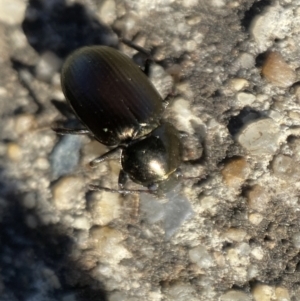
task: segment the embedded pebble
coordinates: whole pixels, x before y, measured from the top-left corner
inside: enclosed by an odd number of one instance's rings
[[[241,244],[237,244],[236,247],[229,248],[227,251],[227,259],[231,266],[241,266],[239,267],[247,266],[249,261],[248,256],[250,253],[250,246],[246,243],[239,243]]]
[[[251,301],[252,299],[249,295],[241,291],[233,290],[231,290],[220,296],[220,301]]]
[[[16,134],[22,134],[27,132],[32,129],[36,127],[36,121],[34,116],[30,114],[21,114],[23,115],[18,115],[15,119],[15,130]]]
[[[292,238],[292,242],[295,248],[300,249],[300,232],[296,232],[298,233],[293,234]]]
[[[272,163],[272,169],[274,173],[275,176],[288,180],[291,180],[291,178],[296,179],[300,178],[300,174],[298,171],[297,164],[295,164],[295,160],[292,157],[280,154],[274,158],[274,159]]]
[[[105,225],[109,224],[113,220],[119,218],[121,211],[122,204],[119,195],[120,194],[107,192],[104,191],[100,193],[93,193],[92,198],[89,202],[89,208],[91,215],[93,219],[93,223],[99,225]]]
[[[81,178],[77,177],[73,177],[69,176],[70,177],[65,177],[60,179],[54,186],[52,190],[53,194],[53,202],[55,206],[58,210],[68,210],[75,209],[82,206],[79,201],[80,197],[84,195],[84,184]]]
[[[236,99],[238,103],[241,107],[250,106],[256,99],[255,95],[254,95],[250,93],[241,92],[237,94]]]
[[[196,301],[200,300],[196,297],[196,292],[192,285],[184,283],[178,282],[176,282],[176,283],[172,285],[166,290],[165,295],[165,299],[171,301],[188,301],[186,300],[192,301]]]
[[[187,8],[195,6],[198,4],[198,0],[186,0],[182,2],[182,5],[185,7],[189,7]]]
[[[253,55],[249,53],[242,53],[238,59],[239,62],[241,67],[245,69],[249,69],[255,66],[255,59]]]
[[[155,223],[161,220],[165,221],[164,222],[165,238],[168,239],[176,232],[185,221],[193,217],[194,212],[188,199],[180,193],[181,184],[178,185],[166,193],[164,202],[161,200],[157,200],[155,196],[148,194],[142,193],[140,196],[140,211],[145,214],[146,218],[149,223]]]
[[[266,51],[272,44],[276,38],[283,40],[290,31],[294,19],[293,12],[293,7],[283,7],[277,2],[275,2],[275,5],[271,5],[266,7],[264,11],[256,16],[253,20],[250,27],[250,32],[256,43],[259,51],[260,52]]]
[[[116,264],[120,262],[123,258],[129,258],[132,256],[130,253],[121,243],[125,238],[121,232],[115,229],[108,227],[100,227],[96,226],[98,227],[93,227],[90,231],[90,238],[96,250],[103,262],[108,262],[112,264]]]
[[[25,13],[26,6],[26,2],[22,0],[1,0],[0,3],[0,22],[2,22],[8,25],[14,25],[19,24],[23,21]]]
[[[233,228],[229,228],[224,234],[224,236],[228,239],[232,241],[240,242],[244,240],[247,235],[247,234],[243,229]]]
[[[276,301],[289,301],[291,300],[290,297],[289,293],[287,289],[288,288],[280,287],[276,287],[275,289]]]
[[[79,162],[81,145],[82,143],[82,138],[78,136],[72,135],[67,135],[62,137],[58,143],[54,147],[50,157],[51,166],[53,177],[56,178],[60,177],[60,176],[69,174],[74,171]]]
[[[116,4],[114,0],[107,0],[103,2],[102,2],[99,13],[99,17],[101,21],[110,25],[115,21],[117,16],[116,11]]]
[[[258,185],[253,185],[247,192],[247,196],[249,208],[250,208],[259,212],[261,212],[265,211],[267,207],[270,200],[270,197],[267,191],[262,186]]]
[[[240,78],[235,78],[230,80],[229,84],[232,89],[236,91],[240,91],[246,88],[249,84],[249,83],[246,79]]]
[[[253,296],[255,301],[270,301],[274,299],[275,299],[275,295],[274,288],[270,286],[261,284],[256,284],[253,289],[252,292]]]
[[[264,155],[262,154],[270,155],[275,153],[279,146],[280,130],[276,123],[270,118],[264,118],[266,119],[261,119],[253,121],[245,125],[240,131],[237,135],[236,138],[240,145],[252,154],[255,155]]]
[[[85,216],[76,216],[78,217],[74,217],[73,224],[72,224],[75,229],[88,230],[90,227],[90,223],[89,219]]]
[[[294,86],[296,87],[294,87],[292,92],[294,93],[298,102],[300,102],[300,85],[298,84],[296,85]]]
[[[15,162],[18,162],[22,160],[23,154],[21,147],[17,144],[12,142],[7,145],[7,155],[9,159]]]
[[[255,225],[259,225],[263,219],[263,216],[261,214],[257,213],[252,213],[251,215],[250,213],[248,218],[251,223]]]
[[[247,178],[250,172],[250,168],[247,162],[244,158],[236,158],[229,160],[224,166],[224,167],[221,172],[225,182],[227,186],[237,189],[242,185]]]
[[[189,255],[190,261],[196,264],[201,268],[204,269],[206,269],[212,266],[213,264],[213,260],[211,256],[208,252],[204,246],[198,246],[190,250],[189,251]]]
[[[266,80],[272,84],[278,87],[286,88],[291,86],[296,80],[296,74],[294,70],[287,64],[282,56],[277,52],[271,52],[267,54],[267,58],[265,60],[263,64],[261,73]]]
[[[255,248],[251,251],[251,255],[256,259],[258,260],[262,260],[264,257],[264,253],[262,248],[261,247],[257,247]]]
[[[199,209],[200,212],[202,212],[206,211],[212,213],[210,214],[215,214],[216,212],[216,206],[218,203],[218,199],[212,196],[205,196],[199,200],[201,205]]]

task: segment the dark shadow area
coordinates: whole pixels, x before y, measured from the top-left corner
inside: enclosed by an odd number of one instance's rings
[[[245,107],[240,111],[238,115],[231,117],[228,123],[227,127],[231,135],[233,135],[233,136],[238,133],[241,128],[247,123],[253,120],[255,120],[263,117],[264,115],[263,113],[255,110],[249,107]]]
[[[107,26],[99,22],[92,13],[87,10],[84,6],[78,3],[67,5],[65,0],[54,1],[30,0],[27,8],[25,17],[22,26],[24,32],[30,45],[40,54],[46,51],[51,51],[59,57],[64,58],[71,52],[80,47],[88,45],[101,45],[116,46],[118,41],[112,30]]]
[[[25,222],[25,218],[29,216],[35,216],[35,214],[21,205],[24,200],[24,195],[16,194],[17,188],[12,189],[11,185],[4,182],[2,177],[0,196],[2,200],[0,207],[0,241],[1,245],[0,250],[1,290],[1,300],[60,300],[64,297],[71,295],[77,300],[83,301],[90,300],[104,301],[107,300],[104,289],[94,289],[102,286],[87,273],[78,263],[71,259],[72,249],[76,247],[71,238],[65,233],[68,231],[59,224],[47,226],[40,226],[29,228]]]

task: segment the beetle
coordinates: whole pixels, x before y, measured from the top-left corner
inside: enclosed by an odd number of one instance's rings
[[[66,99],[77,117],[86,128],[82,129],[52,128],[59,134],[90,134],[101,143],[113,148],[106,153],[90,162],[90,166],[94,167],[108,158],[117,150],[121,149],[121,170],[119,176],[119,190],[90,184],[90,190],[103,190],[122,193],[135,193],[145,191],[155,193],[168,182],[172,183],[177,177],[177,171],[181,161],[181,145],[179,133],[175,127],[170,123],[162,121],[162,116],[165,106],[163,99],[143,71],[128,56],[113,48],[106,46],[88,46],[79,49],[69,56],[62,67],[61,78],[61,86]],[[149,190],[131,190],[123,188],[128,178],[137,183],[146,186]]]

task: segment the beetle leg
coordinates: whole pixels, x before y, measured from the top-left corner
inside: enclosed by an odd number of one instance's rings
[[[125,38],[120,38],[120,41],[131,48],[135,49],[136,50],[146,56],[145,64],[143,72],[149,77],[150,71],[150,67],[151,65],[154,61],[153,56],[152,58],[151,52],[140,46],[133,43],[132,41]]]
[[[75,129],[60,127],[52,127],[52,130],[56,132],[59,135],[64,135],[68,134],[77,135],[91,135],[90,131],[87,129]]]
[[[89,186],[89,190],[98,191],[103,191],[115,193],[126,194],[131,194],[148,193],[152,194],[155,193],[151,190],[147,189],[114,189],[101,186],[97,185],[90,184]]]
[[[89,163],[90,166],[93,167],[97,166],[100,163],[104,161],[117,151],[123,147],[119,145],[119,146],[116,147],[110,150],[104,154],[96,158]]]
[[[120,189],[123,189],[129,177],[128,175],[125,171],[121,169],[119,174],[118,183]]]
[[[132,41],[125,38],[120,38],[120,41],[131,48],[132,48],[143,54],[148,57],[151,58],[151,52],[140,46],[133,43]]]

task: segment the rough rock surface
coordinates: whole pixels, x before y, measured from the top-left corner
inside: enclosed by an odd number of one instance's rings
[[[280,301],[299,300],[300,242],[300,170],[300,87],[299,82],[300,50],[300,0],[237,0],[233,1],[217,0],[124,0],[31,0],[27,2],[19,0],[2,0],[0,4],[0,129],[0,301],[34,300],[45,301],[60,300],[67,301],[100,300],[116,301],[227,300]],[[117,47],[143,65],[144,57],[118,41],[118,37],[125,37],[148,49],[157,62],[151,69],[151,79],[161,94],[166,97],[174,86],[174,95],[163,117],[189,136],[183,137],[184,149],[182,171],[186,177],[200,177],[183,181],[163,199],[154,200],[142,194],[126,196],[105,192],[89,192],[86,185],[93,181],[115,188],[120,167],[117,160],[105,162],[95,169],[88,168],[88,162],[106,151],[106,147],[86,137],[59,138],[50,128],[58,120],[68,120],[69,127],[79,125],[63,100],[59,74],[62,62],[71,51],[83,45],[102,44]]]

